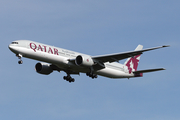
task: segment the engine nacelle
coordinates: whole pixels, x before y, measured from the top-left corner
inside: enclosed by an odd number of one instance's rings
[[[45,63],[37,63],[35,66],[35,68],[36,72],[41,74],[48,75],[53,72],[53,70],[51,66],[49,65],[51,64]]]
[[[90,67],[95,64],[93,60],[90,56],[85,56],[79,55],[77,56],[75,61],[76,65],[83,66]]]

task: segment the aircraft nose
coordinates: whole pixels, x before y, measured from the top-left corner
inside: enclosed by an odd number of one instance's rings
[[[12,50],[12,46],[11,44],[7,47],[11,50]]]
[[[8,46],[11,51],[15,53],[19,53],[19,46],[17,41],[15,41],[10,44],[8,45],[10,46]]]
[[[16,46],[15,46],[11,44],[8,46],[9,48],[12,52],[16,51],[17,47],[16,49]]]
[[[13,50],[13,45],[11,44],[8,46],[11,51]]]

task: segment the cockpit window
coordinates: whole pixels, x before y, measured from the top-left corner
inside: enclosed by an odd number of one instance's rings
[[[18,42],[12,42],[12,44],[18,44]]]

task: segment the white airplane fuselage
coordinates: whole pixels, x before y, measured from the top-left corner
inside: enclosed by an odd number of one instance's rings
[[[48,63],[55,65],[61,69],[62,71],[67,70],[74,71],[78,73],[83,72],[81,73],[86,73],[90,71],[90,67],[82,66],[77,65],[72,63],[70,60],[75,59],[78,55],[87,56],[91,57],[91,56],[84,54],[68,50],[52,46],[36,42],[27,40],[20,40],[12,42],[9,46],[9,49],[17,55],[22,55],[20,56],[24,57],[40,61]],[[105,67],[105,68],[94,71],[95,74],[111,78],[128,78],[135,77],[135,74],[133,73],[129,73],[127,66],[124,65],[116,62],[110,62],[112,63],[106,62],[104,63]]]
[[[111,54],[106,55],[92,56],[72,51],[52,46],[32,41],[28,40],[18,40],[13,42],[9,45],[9,49],[16,54],[16,56],[20,59],[19,64],[23,64],[21,58],[24,57],[36,60],[41,61],[35,65],[36,72],[40,73],[41,74],[48,75],[54,71],[55,70],[60,71],[58,72],[63,71],[67,73],[67,76],[63,76],[64,80],[66,80],[70,82],[74,82],[75,80],[69,75],[73,74],[86,73],[86,75],[92,78],[97,78],[97,74],[105,77],[114,78],[125,78],[138,77],[142,77],[143,73],[165,70],[164,68],[152,69],[141,70],[137,70],[141,54],[144,52],[153,50],[161,48],[168,47],[170,47],[166,45],[147,49],[143,49],[143,45],[138,45],[136,49],[133,51]],[[121,64],[116,61],[127,59],[125,63]],[[47,63],[42,63],[42,62],[46,62]]]

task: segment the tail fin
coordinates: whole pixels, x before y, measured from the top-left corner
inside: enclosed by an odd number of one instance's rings
[[[140,57],[142,55],[138,55],[136,56],[135,56],[128,58],[124,64],[126,66],[127,66],[129,73],[131,73],[138,70],[137,69],[139,63]],[[135,50],[135,51],[140,50],[144,49],[143,48],[143,46],[142,45],[138,45],[136,49]]]

